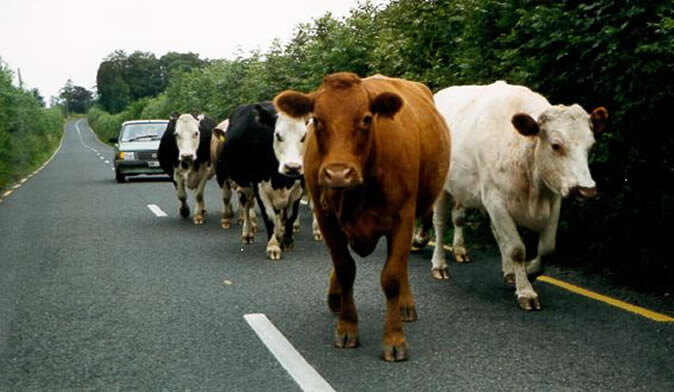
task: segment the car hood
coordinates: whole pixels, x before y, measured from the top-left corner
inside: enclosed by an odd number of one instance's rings
[[[135,141],[119,142],[119,151],[146,151],[148,150],[153,151],[157,151],[159,146],[160,140],[144,141]]]

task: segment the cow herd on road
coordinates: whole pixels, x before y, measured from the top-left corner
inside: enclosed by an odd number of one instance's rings
[[[462,233],[467,209],[480,209],[489,215],[492,231],[500,249],[504,282],[514,286],[519,307],[526,310],[540,310],[540,301],[529,280],[541,271],[541,257],[553,251],[562,197],[589,198],[597,193],[588,165],[588,155],[597,135],[604,129],[608,115],[602,106],[588,114],[580,105],[551,105],[544,97],[527,88],[498,81],[490,85],[449,87],[434,94],[422,83],[376,75],[364,79],[352,73],[337,73],[326,76],[317,91],[305,93],[290,90],[279,93],[272,101],[242,105],[220,124],[202,114],[173,114],[161,141],[158,154],[160,164],[173,180],[182,218],[190,217],[186,189],[195,190],[196,207],[192,217],[195,224],[205,223],[204,188],[208,180],[216,176],[223,200],[222,228],[231,228],[234,215],[231,200],[233,192],[238,193],[242,243],[253,243],[257,225],[254,206],[256,200],[267,232],[267,256],[275,261],[292,248],[300,200],[307,193],[313,212],[313,238],[324,240],[333,261],[327,300],[329,308],[338,315],[334,345],[347,349],[358,346],[358,318],[352,291],[357,267],[349,249],[363,257],[372,253],[380,237],[387,240],[387,256],[380,276],[386,303],[382,358],[387,361],[407,360],[409,353],[401,322],[417,320],[414,297],[408,280],[408,256],[412,247],[428,244],[431,224],[436,236],[431,270],[433,279],[449,279],[449,272],[442,245],[449,207],[453,226],[453,252],[456,262],[470,261]],[[540,233],[536,257],[528,260],[518,226]],[[422,221],[415,234],[415,221]]]

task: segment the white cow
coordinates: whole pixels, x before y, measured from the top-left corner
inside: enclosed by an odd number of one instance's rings
[[[450,87],[435,94],[436,105],[448,123],[452,140],[451,163],[447,184],[436,205],[433,218],[436,236],[436,245],[432,260],[433,277],[446,280],[449,276],[442,244],[450,194],[452,199],[452,220],[454,228],[453,251],[456,262],[469,261],[463,238],[463,222],[467,208],[486,210],[491,220],[492,231],[498,243],[501,255],[503,276],[507,283],[514,283],[519,306],[525,310],[540,309],[539,299],[530,282],[527,273],[537,273],[541,268],[541,257],[554,251],[561,199],[572,194],[579,198],[593,197],[596,193],[596,187],[588,166],[588,154],[595,141],[595,136],[603,130],[608,115],[606,109],[599,107],[589,114],[579,105],[552,105],[542,96],[525,87],[509,85],[501,80],[490,85]],[[524,245],[517,230],[518,226],[540,233],[537,256],[527,265]]]
[[[280,174],[291,176],[303,175],[303,163],[305,147],[305,140],[310,128],[311,120],[310,116],[295,117],[291,116],[285,112],[277,105],[275,105],[278,113],[275,128],[275,135],[273,144],[274,154],[279,162],[279,166],[278,170]],[[316,219],[313,213],[313,206],[310,202],[310,206],[312,213],[312,236],[314,240],[321,240],[322,236]],[[294,225],[295,231],[299,230],[299,215]]]

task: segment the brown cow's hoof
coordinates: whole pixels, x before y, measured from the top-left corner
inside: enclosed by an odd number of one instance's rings
[[[205,220],[205,217],[202,215],[196,215],[193,217],[193,221],[195,225],[199,225],[204,224]]]
[[[518,295],[518,299],[519,307],[524,310],[528,311],[535,310],[540,310],[541,306],[537,294],[533,293],[533,295],[529,294],[522,295]]]
[[[339,313],[341,306],[341,295],[337,294],[328,294],[328,298],[327,300],[329,309],[334,313],[337,314]]]
[[[221,221],[221,227],[224,229],[229,229],[233,226],[232,225],[231,219],[227,219],[223,218]]]
[[[344,331],[340,332],[338,329],[335,334],[335,346],[339,348],[353,348],[358,347],[359,344],[358,333],[357,329],[352,331]]]
[[[188,218],[190,214],[190,210],[189,207],[185,206],[181,206],[183,207],[179,207],[179,215],[183,218]]]
[[[449,273],[448,268],[444,267],[446,268],[433,268],[432,271],[432,276],[434,279],[443,280],[447,280],[451,277]]]
[[[409,356],[409,351],[407,343],[403,341],[403,343],[399,345],[384,345],[382,355],[382,359],[388,362],[392,362],[403,361],[408,360]]]
[[[513,273],[508,273],[510,274],[505,274],[503,278],[505,285],[509,287],[515,287],[515,277]]]
[[[322,241],[322,234],[319,232],[314,232],[313,235],[313,240],[318,241]]]
[[[417,320],[418,318],[418,314],[417,314],[415,306],[410,306],[408,307],[401,307],[400,312],[401,310],[401,317],[402,321],[407,322],[413,322]]]

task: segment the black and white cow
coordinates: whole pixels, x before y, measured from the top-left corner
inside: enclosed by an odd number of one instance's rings
[[[187,201],[186,187],[196,192],[196,210],[193,218],[194,224],[203,224],[205,220],[204,189],[207,182],[215,174],[210,155],[210,143],[213,129],[216,123],[205,115],[183,114],[173,113],[160,142],[158,153],[158,159],[162,168],[171,178],[174,184],[179,203],[178,208],[179,214],[184,218],[189,217],[190,211]]]
[[[300,199],[303,193],[303,178],[300,171],[291,172],[286,175],[279,173],[279,163],[274,153],[273,144],[277,114],[271,101],[255,104],[243,105],[236,109],[229,118],[229,124],[226,134],[217,128],[213,131],[225,139],[222,155],[215,168],[218,178],[230,178],[244,190],[251,188],[258,202],[267,232],[268,242],[266,252],[271,260],[280,260],[282,250],[290,250],[293,245],[293,224],[297,217]]]

